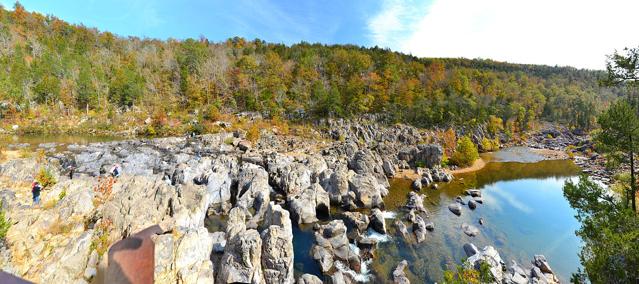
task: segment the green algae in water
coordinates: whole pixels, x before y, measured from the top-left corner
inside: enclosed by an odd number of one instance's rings
[[[427,221],[435,222],[435,230],[428,233],[426,241],[417,244],[413,236],[406,240],[397,235],[391,219],[386,221],[394,238],[392,242],[380,244],[372,266],[378,279],[389,279],[395,266],[404,258],[409,262],[409,279],[417,283],[430,283],[443,280],[443,270],[452,269],[466,257],[462,247],[464,243],[471,242],[481,248],[487,245],[495,247],[508,265],[514,260],[527,269],[531,267],[530,261],[534,254],[544,254],[560,279],[565,283],[569,278],[571,273],[576,271],[579,266],[578,255],[580,241],[573,233],[580,226],[574,218],[574,211],[564,198],[562,189],[564,181],[579,174],[579,168],[570,161],[560,160],[549,160],[530,163],[516,162],[489,162],[482,170],[457,175],[452,183],[441,184],[439,189],[423,189],[422,193],[427,195],[424,205],[430,213]],[[484,202],[473,211],[464,205],[462,216],[457,217],[446,208],[456,196],[462,196],[468,200],[463,191],[473,188],[481,189]],[[410,180],[396,179],[391,181],[390,195],[385,199],[386,209],[400,212],[401,207],[405,204],[411,184]],[[460,228],[462,223],[472,224],[480,228],[480,234],[475,237],[466,236]],[[494,158],[488,155],[487,160],[502,160],[502,157]],[[483,218],[486,223],[482,226],[478,224],[479,218]],[[396,218],[402,218],[402,212]]]

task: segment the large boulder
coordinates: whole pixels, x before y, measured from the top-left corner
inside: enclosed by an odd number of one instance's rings
[[[421,144],[417,146],[407,146],[401,149],[398,154],[398,158],[409,163],[414,166],[424,166],[430,168],[440,165],[442,160],[443,154],[443,150],[441,146],[436,144]]]
[[[511,262],[511,266],[509,266],[504,276],[504,280],[503,282],[507,284],[527,284],[530,282],[528,273],[513,260]]]
[[[177,195],[174,188],[169,185],[159,176],[134,176],[122,175],[113,185],[111,194],[112,198],[102,205],[102,217],[111,221],[115,232],[122,237],[126,237],[135,232],[140,231],[150,226],[161,223],[166,220],[170,220],[174,211],[174,205],[177,201]]]
[[[349,230],[352,229],[360,231],[358,232],[363,232],[368,228],[370,221],[369,217],[366,215],[362,213],[358,212],[350,212],[348,211],[343,213],[344,221],[346,225]]]
[[[384,218],[383,213],[380,209],[376,208],[374,208],[371,213],[370,220],[370,227],[374,230],[378,232],[378,233],[385,234],[387,233],[386,226]]]
[[[182,230],[187,230],[199,228],[204,226],[204,220],[206,217],[210,202],[210,197],[209,193],[205,187],[192,184],[188,184],[186,185],[179,185],[180,197],[174,203],[174,212],[173,216],[175,224],[178,227]]]
[[[349,190],[355,194],[356,200],[356,205],[361,206],[368,208],[383,207],[383,197],[388,194],[388,188],[383,185],[378,183],[378,180],[374,176],[362,174],[356,174],[350,179],[349,184]]]
[[[257,231],[251,229],[236,235],[231,239],[227,241],[225,251],[220,263],[219,273],[217,275],[216,282],[223,283],[265,283],[261,262],[262,242],[260,235]]]
[[[393,271],[393,283],[398,284],[410,284],[410,282],[405,273],[405,270],[408,265],[408,263],[406,260],[402,260]]]
[[[303,275],[299,277],[296,283],[297,284],[321,284],[323,283],[321,279],[320,280],[317,276],[310,274],[303,274]]]
[[[389,183],[384,171],[382,167],[382,161],[378,156],[368,149],[364,149],[357,152],[349,162],[349,168],[353,170],[356,173],[362,175],[371,175],[376,178],[378,183],[385,187],[389,187]]]
[[[272,225],[262,232],[262,251],[261,260],[264,277],[266,283],[293,283],[293,246],[292,239],[293,237],[291,232],[280,226]]]
[[[319,177],[319,181],[322,186],[329,194],[331,202],[337,204],[341,204],[343,196],[346,196],[349,190],[349,181],[350,177],[348,169],[345,164],[340,164],[333,169],[327,169],[320,173]]]
[[[420,215],[416,215],[413,224],[413,232],[415,235],[416,239],[418,243],[425,241],[426,237],[427,230],[426,225],[423,219]]]
[[[421,212],[425,214],[426,210],[424,206],[424,202],[425,196],[411,191],[409,194],[407,204],[404,206],[409,210],[414,210],[417,212]]]
[[[294,195],[289,196],[287,199],[292,220],[298,224],[310,223],[318,221],[318,215],[321,217],[329,216],[330,200],[328,193],[318,184],[316,183]]]
[[[311,250],[312,257],[319,263],[320,269],[323,273],[328,274],[335,271],[336,263],[339,262],[343,265],[349,265],[352,270],[359,271],[361,260],[354,248],[350,246],[346,232],[347,229],[342,220],[333,220],[327,224],[320,226],[319,230],[315,232],[315,243]]]
[[[248,163],[244,163],[241,168],[238,177],[238,188],[236,198],[236,206],[248,210],[252,208],[257,212],[256,215],[262,215],[270,200],[270,196],[271,188],[269,184],[268,174],[263,167]]]
[[[175,269],[178,275],[178,279],[183,283],[213,283],[213,266],[210,257],[213,247],[213,240],[206,228],[200,227],[198,229],[186,232],[183,237],[176,242],[177,244],[175,256]]]
[[[414,157],[414,162],[421,164],[429,168],[440,165],[442,160],[443,154],[443,150],[441,146],[437,144],[421,144],[417,146],[418,150]]]
[[[469,257],[464,264],[465,267],[479,270],[481,263],[487,263],[490,272],[494,279],[503,279],[503,269],[504,263],[498,252],[491,246],[486,246],[481,250],[477,253]]]
[[[214,209],[214,212],[226,214],[231,208],[232,195],[231,188],[233,183],[233,179],[237,176],[238,168],[237,161],[234,157],[226,156],[222,156],[214,161],[212,165],[212,169],[207,179],[207,183],[206,187],[209,194],[210,202],[210,207]]]
[[[58,257],[46,259],[49,261],[53,261],[44,266],[44,270],[41,279],[43,282],[54,283],[68,283],[80,280],[84,278],[84,273],[91,251],[91,242],[93,235],[93,230],[89,230],[69,242],[57,256]]]

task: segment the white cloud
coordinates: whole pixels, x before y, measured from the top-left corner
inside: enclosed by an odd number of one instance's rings
[[[413,0],[401,1],[403,0],[384,0],[382,4],[382,8],[380,12],[370,19],[367,24],[370,32],[370,37],[373,43],[381,47],[385,47],[394,48],[397,43],[409,39],[411,24],[421,18],[423,9],[414,9],[417,7],[425,8],[425,5]]]
[[[435,0],[429,5],[417,5],[413,2],[402,2],[392,1],[393,5],[386,5],[369,23],[373,43],[416,55],[426,57],[448,57],[489,58],[508,62],[574,66],[582,68],[603,69],[605,62],[605,56],[615,50],[639,45],[639,39],[636,35],[639,29],[639,17],[635,16],[639,8],[639,1],[625,0],[612,0],[602,1],[580,0]],[[395,11],[410,11],[411,16],[406,20],[401,13]],[[404,32],[401,37],[395,36],[396,32]]]

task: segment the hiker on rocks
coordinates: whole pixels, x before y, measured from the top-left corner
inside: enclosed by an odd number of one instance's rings
[[[68,167],[69,171],[69,179],[73,179],[74,171],[75,171],[75,167],[71,165],[71,166]]]
[[[42,187],[38,181],[34,181],[31,186],[32,190],[33,200],[33,205],[38,205],[40,201],[40,193],[42,189]]]
[[[120,176],[121,172],[121,165],[118,163],[117,163],[111,168],[110,172],[111,176],[117,178]]]

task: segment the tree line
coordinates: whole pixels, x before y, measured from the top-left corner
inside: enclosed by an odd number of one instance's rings
[[[0,114],[7,118],[25,116],[32,108],[45,107],[67,115],[80,114],[91,111],[107,115],[136,108],[149,114],[184,113],[213,118],[219,113],[230,113],[240,111],[257,111],[268,117],[307,119],[330,117],[350,117],[372,113],[383,113],[390,122],[403,122],[422,127],[480,124],[499,119],[507,131],[523,130],[539,119],[558,122],[585,129],[593,127],[597,113],[620,94],[618,87],[602,87],[596,82],[605,72],[570,68],[502,63],[489,60],[447,59],[424,59],[376,47],[370,48],[347,45],[327,45],[302,42],[289,46],[236,37],[215,44],[205,39],[161,40],[119,36],[80,25],[71,25],[53,16],[28,12],[17,2],[12,10],[0,9],[0,100],[5,103]]]

